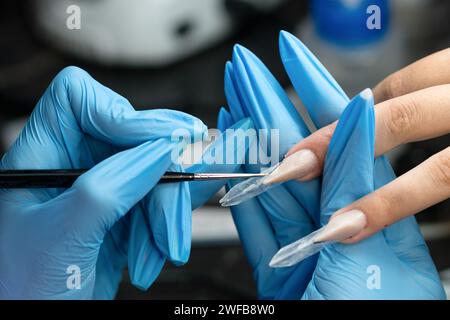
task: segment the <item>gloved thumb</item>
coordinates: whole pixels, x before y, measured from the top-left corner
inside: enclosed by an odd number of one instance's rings
[[[65,223],[70,223],[78,238],[84,242],[101,243],[106,232],[124,215],[151,190],[172,163],[171,152],[176,145],[165,138],[144,143],[134,148],[120,152],[101,162],[77,179],[71,188],[57,197],[46,203],[47,209],[65,213]]]

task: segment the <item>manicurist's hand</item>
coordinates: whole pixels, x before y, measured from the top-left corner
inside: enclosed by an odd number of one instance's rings
[[[448,66],[450,62],[450,48],[424,58],[389,76],[376,86],[373,91],[377,103],[375,107],[376,131],[375,156],[379,156],[400,145],[411,142],[429,139],[450,133],[450,70]],[[365,238],[403,218],[417,213],[428,207],[450,197],[450,148],[446,148],[403,175],[372,193],[367,195],[335,213],[339,214],[354,209],[358,209],[365,213],[368,221],[367,227],[363,231],[346,242],[353,243]],[[313,169],[299,179],[305,181],[321,175],[330,140],[336,127],[336,122],[319,130],[290,149],[288,156],[300,150],[310,149],[316,156],[316,163]]]
[[[141,289],[148,289],[157,277],[167,260],[179,266],[188,260],[191,246],[191,211],[202,204],[223,186],[224,181],[156,184],[164,172],[183,170],[171,155],[180,139],[172,140],[173,130],[182,130],[191,141],[201,138],[207,128],[198,119],[182,112],[164,109],[136,111],[126,99],[96,81],[87,72],[75,67],[68,67],[61,71],[49,85],[16,142],[0,161],[0,169],[55,169],[92,168],[68,189],[0,189],[0,299],[112,299],[115,295],[124,269],[127,265],[132,284]],[[205,151],[201,160],[186,169],[192,172],[232,172],[240,165],[208,164],[216,149],[223,150],[229,139],[238,150],[245,142],[243,138],[228,135],[226,139],[218,139]],[[253,125],[248,119],[235,124],[236,129],[247,129]],[[227,152],[235,152],[231,146],[227,146]]]
[[[143,290],[148,289],[157,277],[167,260],[176,265],[186,264],[190,254],[192,210],[202,205],[224,185],[226,181],[210,181],[156,184],[165,171],[214,172],[232,172],[238,169],[241,156],[237,155],[237,163],[223,164],[211,161],[219,150],[232,155],[247,145],[245,138],[233,133],[217,139],[203,153],[201,158],[184,169],[172,156],[179,153],[179,133],[184,132],[190,142],[201,139],[207,128],[199,119],[184,113],[165,109],[136,111],[126,99],[96,81],[87,72],[75,67],[68,67],[61,71],[51,83],[40,100],[16,142],[0,161],[0,169],[53,169],[92,168],[68,189],[0,189],[0,299],[110,299],[115,297],[124,269],[127,265],[132,284]],[[233,127],[237,132],[251,128],[253,124],[249,119],[243,119]],[[176,129],[178,139],[172,139]]]

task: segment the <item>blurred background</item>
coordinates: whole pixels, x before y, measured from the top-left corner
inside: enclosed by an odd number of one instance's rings
[[[372,87],[390,73],[430,53],[448,47],[450,42],[450,2],[443,0],[313,0],[309,1],[287,0],[194,0],[186,1],[164,0],[23,0],[19,1],[2,1],[0,15],[0,155],[13,142],[40,96],[58,71],[69,65],[76,65],[86,70],[99,81],[127,98],[136,109],[167,107],[184,111],[199,117],[210,127],[214,127],[219,108],[226,104],[223,89],[224,64],[231,56],[233,44],[241,43],[259,56],[284,86],[302,113],[301,103],[291,88],[278,54],[278,31],[283,29],[294,33],[317,55],[350,96],[367,87]],[[190,261],[186,266],[177,268],[167,265],[161,275],[147,293],[130,286],[126,271],[118,299],[199,298],[239,299],[256,297],[255,286],[228,209],[217,207],[219,194],[207,206],[196,211],[193,224],[193,247]],[[434,260],[446,285],[450,290],[450,201],[446,201],[417,216]],[[398,176],[438,151],[449,146],[449,135],[437,139],[408,145],[392,152],[389,156]],[[371,37],[358,27],[358,19],[352,13],[353,8],[378,2],[382,9],[382,31]],[[81,14],[80,25],[68,18],[77,14],[78,7]]]

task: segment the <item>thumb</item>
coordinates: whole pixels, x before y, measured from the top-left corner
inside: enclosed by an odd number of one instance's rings
[[[47,210],[66,213],[65,219],[73,224],[72,228],[82,240],[102,241],[105,233],[112,227],[114,223],[124,215],[151,190],[171,164],[171,151],[176,145],[165,139],[158,140],[144,143],[134,148],[118,153],[103,161],[78,178],[70,189],[45,204]]]

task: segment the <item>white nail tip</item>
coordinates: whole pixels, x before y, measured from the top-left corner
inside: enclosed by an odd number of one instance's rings
[[[360,93],[360,97],[366,100],[368,100],[372,98],[372,93],[371,89],[368,88],[364,90]]]

